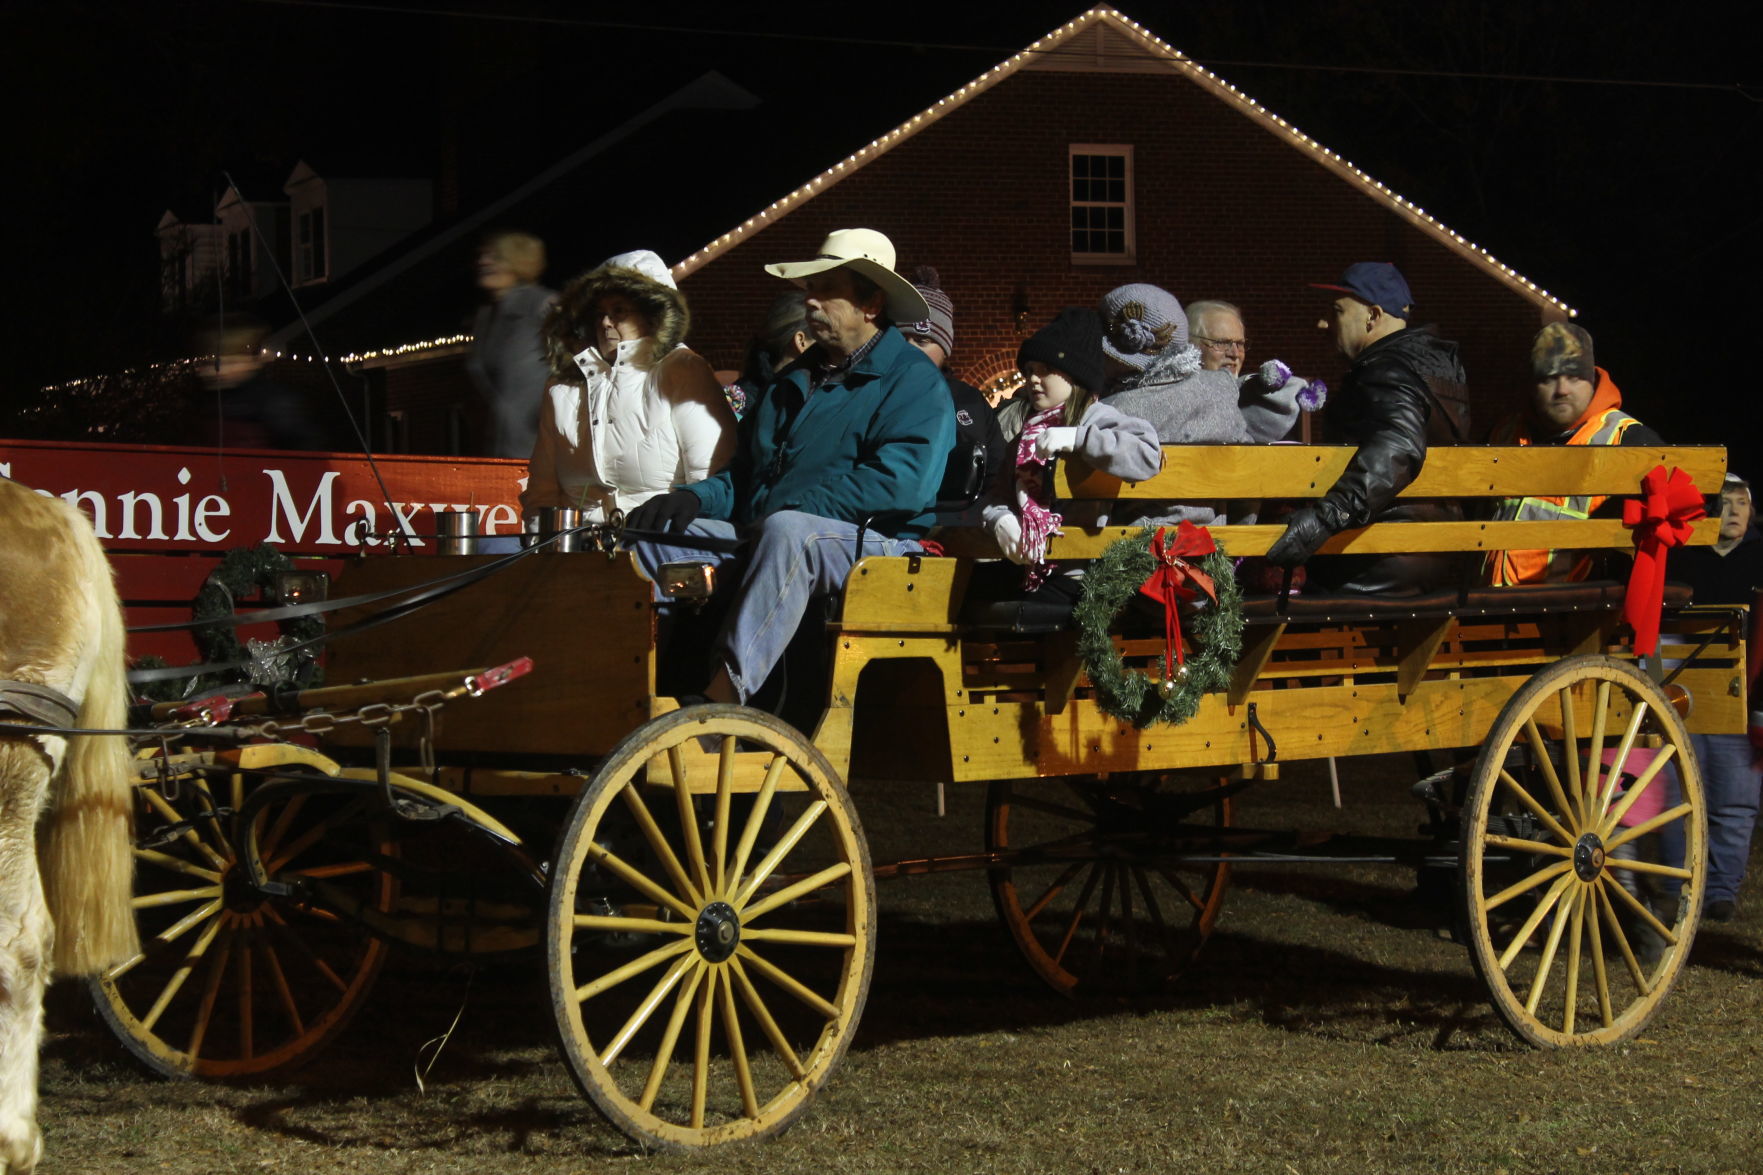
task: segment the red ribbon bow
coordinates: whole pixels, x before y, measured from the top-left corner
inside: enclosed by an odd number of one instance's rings
[[[1637,549],[1624,601],[1624,617],[1634,630],[1636,655],[1652,655],[1657,648],[1663,599],[1667,550],[1688,540],[1695,521],[1706,516],[1701,494],[1691,477],[1675,466],[1668,476],[1662,464],[1644,476],[1641,485],[1642,499],[1623,501],[1623,523],[1634,530],[1634,541]]]
[[[1139,589],[1142,594],[1164,604],[1166,641],[1166,677],[1174,678],[1174,665],[1184,663],[1178,608],[1179,601],[1194,599],[1199,593],[1186,585],[1191,583],[1216,603],[1216,591],[1212,578],[1187,561],[1214,553],[1217,548],[1207,529],[1182,520],[1171,541],[1166,542],[1167,528],[1159,528],[1151,540],[1150,550],[1158,565]]]

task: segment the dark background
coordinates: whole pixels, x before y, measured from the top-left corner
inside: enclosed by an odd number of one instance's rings
[[[665,93],[709,67],[769,92],[793,78],[801,118],[780,107],[768,143],[676,142],[659,148],[702,153],[707,176],[774,169],[778,194],[1077,14],[1079,7],[1033,1],[990,10],[935,6],[559,4],[533,0],[435,0],[428,6],[276,0],[202,0],[180,4],[26,3],[7,6],[11,259],[0,395],[9,406],[40,385],[181,354],[182,338],[158,317],[156,221],[168,207],[187,219],[206,218],[229,170],[247,190],[275,194],[298,157],[383,155],[391,171],[456,174],[461,208],[500,194],[621,119],[633,96]],[[1755,25],[1744,17],[1574,0],[1549,4],[1235,1],[1224,5],[1135,3],[1124,12],[1576,308],[1633,411],[1674,442],[1728,444],[1737,471],[1762,469],[1749,368],[1755,324],[1763,74],[1754,63]],[[797,129],[849,108],[849,141],[803,143]],[[1252,337],[1276,351],[1281,333],[1311,324],[1251,324]],[[619,198],[641,198],[634,181],[583,218],[617,217]],[[668,199],[716,200],[713,186]],[[1294,272],[1294,282],[1334,277]]]

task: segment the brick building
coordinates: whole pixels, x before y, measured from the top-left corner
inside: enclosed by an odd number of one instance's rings
[[[799,134],[825,169],[792,189],[778,180],[788,168],[725,166],[713,186],[656,176],[655,190],[691,190],[691,198],[628,211],[624,237],[582,238],[582,208],[621,170],[619,150],[639,151],[645,168],[668,165],[649,145],[661,134],[717,144],[721,159],[759,158],[788,92],[769,102],[721,79],[715,102],[668,100],[636,119],[645,129],[628,144],[578,153],[578,165],[497,209],[502,218],[571,245],[576,264],[642,244],[671,257],[694,316],[689,343],[722,369],[734,369],[779,284],[761,266],[811,256],[828,230],[860,224],[885,231],[898,247],[901,271],[934,264],[956,307],[955,372],[977,385],[1012,368],[1018,342],[1066,305],[1091,304],[1114,285],[1140,280],[1166,287],[1183,301],[1219,297],[1243,307],[1252,363],[1278,356],[1303,374],[1335,379],[1345,366],[1316,325],[1328,298],[1305,283],[1334,280],[1352,260],[1394,260],[1408,276],[1418,301],[1417,316],[1460,342],[1481,429],[1515,407],[1527,384],[1527,341],[1542,322],[1572,314],[1568,307],[1115,10],[1096,7],[916,113],[897,110],[899,122],[870,141],[843,142],[836,130]],[[419,330],[412,317],[435,284],[407,265],[404,282],[381,282],[377,301],[399,305],[401,337],[355,338],[350,347],[377,352],[355,361],[393,422],[387,447],[447,452],[469,435],[458,311]]]

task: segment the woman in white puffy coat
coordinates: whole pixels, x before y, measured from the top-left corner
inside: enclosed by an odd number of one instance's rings
[[[726,465],[736,446],[735,420],[719,381],[704,359],[681,344],[690,322],[687,307],[666,266],[655,253],[645,250],[617,255],[564,288],[543,330],[552,367],[552,382],[541,405],[539,428],[521,504],[526,513],[547,506],[583,507],[589,521],[604,521],[613,509],[626,511],[671,488],[706,478]]]

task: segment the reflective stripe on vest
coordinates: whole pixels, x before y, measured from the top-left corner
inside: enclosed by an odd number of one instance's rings
[[[1586,579],[1591,567],[1591,556],[1576,550],[1538,549],[1490,553],[1487,580],[1496,586],[1549,582],[1571,582]],[[1608,495],[1512,497],[1501,501],[1495,509],[1495,520],[1533,521],[1586,520],[1608,499]],[[1581,425],[1564,444],[1571,445],[1619,445],[1624,434],[1637,420],[1618,408],[1612,408]],[[1528,439],[1512,437],[1512,429],[1503,429],[1504,436],[1496,436],[1496,442],[1529,445]]]

